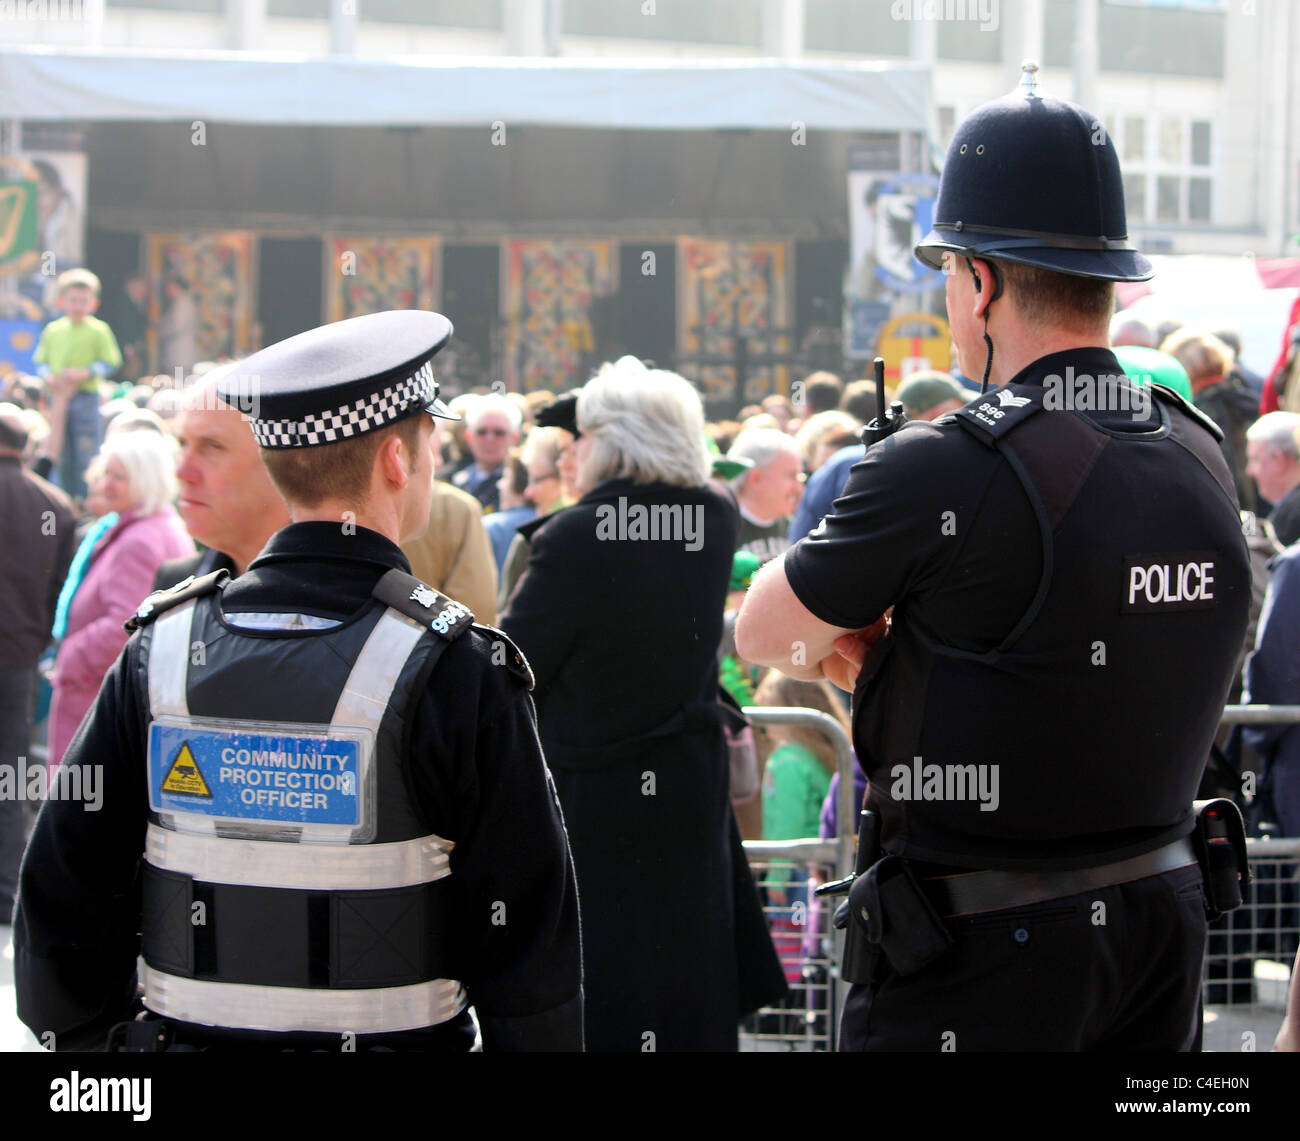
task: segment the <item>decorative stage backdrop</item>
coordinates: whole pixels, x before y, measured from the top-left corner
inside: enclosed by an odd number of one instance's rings
[[[595,361],[590,312],[593,301],[616,288],[614,243],[606,240],[509,240],[503,243],[502,312],[505,325],[507,389],[528,392],[545,389],[559,393],[585,382]]]
[[[783,241],[727,241],[679,238],[677,245],[678,287],[678,371],[697,382],[706,402],[752,403],[773,392],[788,393],[790,388],[789,356],[792,345],[789,317],[788,244]],[[743,392],[738,391],[738,370],[742,363],[746,374]]]
[[[149,357],[154,371],[173,375],[178,366],[188,373],[196,362],[243,355],[253,349],[250,336],[253,299],[255,237],[248,232],[220,233],[155,233],[146,235],[146,264],[149,283],[151,316],[148,340]]]
[[[436,310],[440,299],[441,243],[437,237],[401,238],[330,237],[325,244],[324,320],[328,323],[347,318],[393,309],[413,309]]]

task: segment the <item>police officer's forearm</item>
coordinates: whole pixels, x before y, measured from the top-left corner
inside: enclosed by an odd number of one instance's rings
[[[795,594],[786,575],[783,555],[762,568],[747,593],[736,622],[736,642],[738,655],[745,660],[761,665],[773,666],[789,676],[800,680],[815,681],[823,679],[821,662],[835,653],[835,639],[849,631],[821,621],[807,609]]]

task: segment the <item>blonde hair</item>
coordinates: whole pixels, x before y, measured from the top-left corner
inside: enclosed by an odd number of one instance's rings
[[[850,725],[828,681],[806,682],[793,679],[771,668],[760,683],[755,693],[754,704],[758,706],[808,708],[831,716],[843,729],[846,736],[850,736]],[[793,743],[801,745],[815,755],[824,768],[831,772],[836,770],[835,750],[827,736],[818,730],[801,726],[772,725],[764,727],[769,736],[778,743]]]
[[[101,292],[101,286],[100,279],[92,272],[86,269],[71,269],[59,275],[57,279],[57,291],[60,296],[69,288],[83,287],[92,291],[97,298]]]

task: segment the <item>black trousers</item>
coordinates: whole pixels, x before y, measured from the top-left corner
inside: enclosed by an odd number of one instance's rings
[[[1200,1048],[1200,998],[1207,931],[1199,867],[1194,866],[1037,905],[947,921],[955,943],[944,956],[909,977],[899,977],[887,967],[872,985],[852,987],[842,1016],[840,1049],[854,1051],[1186,1051]]]

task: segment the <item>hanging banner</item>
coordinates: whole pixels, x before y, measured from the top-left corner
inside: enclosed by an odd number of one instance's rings
[[[503,242],[502,311],[506,331],[505,380],[509,390],[529,392],[544,389],[559,393],[585,382],[595,362],[595,343],[591,321],[593,303],[614,291],[616,272],[613,242],[604,240],[510,240]]]
[[[789,248],[786,241],[731,241],[679,238],[677,243],[678,291],[678,371],[697,383],[706,402],[739,405],[758,401],[768,394],[789,392],[792,331],[790,324]]]
[[[850,150],[848,180],[850,251],[849,267],[845,285],[844,352],[847,359],[868,359],[877,354],[880,332],[889,319],[918,308],[932,308],[942,314],[942,299],[936,296],[926,305],[918,305],[919,296],[943,289],[943,272],[927,268],[913,256],[914,245],[930,231],[938,185],[937,177],[923,173],[900,173],[887,165],[898,160],[896,147],[857,147]]]
[[[150,293],[150,319],[148,349],[153,371],[174,377],[178,368],[187,375],[197,362],[242,356],[251,350],[250,330],[253,305],[255,240],[252,234],[238,232],[211,234],[146,234],[146,262]]]
[[[356,316],[396,309],[437,310],[440,297],[441,242],[437,237],[330,237],[325,244],[324,291],[324,321],[328,323]]]

